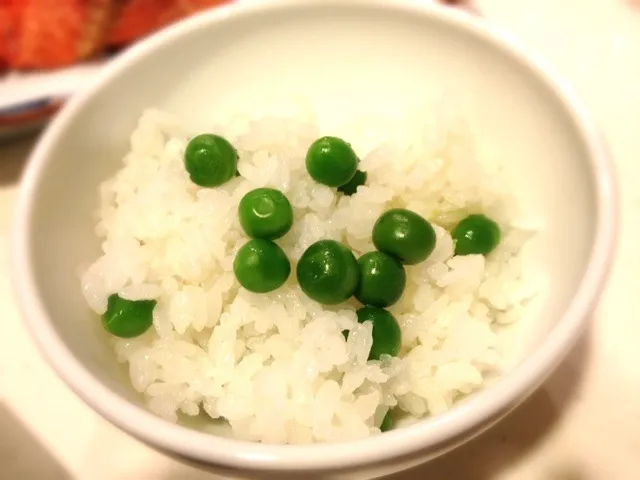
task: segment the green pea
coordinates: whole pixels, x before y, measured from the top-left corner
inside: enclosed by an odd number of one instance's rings
[[[237,166],[238,154],[234,147],[224,138],[213,134],[202,134],[192,138],[187,145],[184,158],[185,166],[192,182],[203,187],[215,187],[223,184],[234,177],[237,173]]]
[[[312,299],[322,304],[331,305],[343,302],[352,296],[358,284],[359,274],[358,264],[353,254],[345,245],[333,240],[321,240],[308,247],[300,259],[297,266],[297,276],[299,284],[304,293]]]
[[[358,187],[366,184],[367,173],[360,170],[357,170],[351,180],[347,183],[341,186],[339,186],[337,190],[345,194],[350,196],[356,193]]]
[[[385,253],[376,251],[367,253],[363,255],[358,259],[358,263],[360,272],[360,280],[357,288],[355,292],[355,296],[359,301],[365,305],[379,307],[387,307],[396,303],[401,297],[406,285],[406,275],[403,265],[395,258]]]
[[[399,353],[401,345],[401,331],[398,323],[392,314],[386,310],[374,307],[363,307],[356,312],[358,322],[363,323],[367,321],[371,321],[373,325],[372,331],[373,343],[369,356],[369,360],[379,360],[382,354],[395,356]]]
[[[381,432],[385,432],[392,429],[393,423],[391,422],[393,422],[391,414],[391,410],[389,409],[385,415],[380,426],[380,428]]]
[[[239,220],[242,227],[247,235],[254,238],[275,239],[280,238],[289,231],[293,224],[293,210],[287,198],[281,191],[270,188],[258,188],[247,193],[241,200],[239,204]]]
[[[235,275],[240,284],[247,290],[256,293],[266,293],[275,290],[283,285],[289,277],[291,270],[290,262],[282,249],[272,241],[263,239],[252,239],[243,245],[236,254],[233,265]]]
[[[106,331],[115,336],[122,338],[132,338],[143,334],[152,326],[153,320],[153,310],[156,304],[156,300],[129,300],[122,298],[117,294],[113,294],[108,297],[107,308],[106,312],[102,315],[102,324]]]
[[[455,243],[455,255],[461,255],[478,254],[487,255],[496,248],[500,241],[501,235],[500,229],[496,222],[481,214],[474,214],[468,216],[457,224],[452,233],[452,237]]]
[[[350,145],[345,141],[339,138],[327,136],[319,139],[312,143],[307,152],[306,157],[306,167],[309,174],[316,182],[332,187],[338,187],[347,184],[354,176],[356,172],[359,159]]]
[[[422,262],[429,256],[435,247],[436,237],[434,229],[424,218],[412,211],[398,208],[389,210],[382,214],[376,222],[373,229],[373,242],[377,249],[399,259],[403,264],[412,265]]]

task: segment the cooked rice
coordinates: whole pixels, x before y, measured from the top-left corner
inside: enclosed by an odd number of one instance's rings
[[[132,384],[155,414],[172,421],[206,412],[211,418],[225,420],[237,438],[273,443],[306,443],[354,439],[378,433],[381,420],[390,407],[416,418],[441,413],[500,373],[505,365],[499,343],[502,324],[518,321],[535,289],[522,275],[519,253],[528,234],[513,227],[516,216],[513,199],[495,174],[487,174],[474,154],[473,137],[464,122],[433,109],[406,113],[403,119],[361,119],[363,128],[334,132],[321,131],[314,115],[302,109],[289,116],[235,117],[212,129],[230,140],[238,149],[240,176],[215,189],[202,189],[191,182],[183,165],[183,152],[190,134],[176,117],[154,110],[145,111],[131,137],[131,149],[116,175],[101,185],[96,233],[102,240],[102,255],[82,274],[82,288],[89,306],[98,314],[105,313],[108,296],[116,292],[128,299],[157,299],[153,328],[139,338],[114,340],[118,360],[128,363]],[[438,240],[433,254],[420,265],[407,267],[407,288],[401,300],[390,309],[401,325],[403,346],[399,357],[367,362],[372,340],[370,323],[358,324],[355,300],[332,308],[320,305],[301,293],[294,272],[283,287],[269,294],[254,295],[239,287],[232,270],[234,255],[246,239],[237,219],[237,206],[244,193],[263,185],[278,188],[289,197],[295,212],[294,227],[279,243],[291,259],[293,268],[305,249],[317,240],[329,238],[347,243],[357,256],[374,249],[371,238],[372,226],[381,213],[392,207],[406,207],[434,223]],[[310,143],[323,134],[337,134],[352,142],[368,175],[367,184],[350,198],[313,181],[305,171],[304,156]],[[500,223],[504,237],[498,249],[486,258],[477,254],[454,258],[452,238],[446,229],[470,212],[483,212]],[[347,342],[340,332],[350,330]]]

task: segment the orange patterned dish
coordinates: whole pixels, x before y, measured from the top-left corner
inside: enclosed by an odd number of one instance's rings
[[[224,3],[228,0],[0,0],[0,66],[10,69],[48,69],[64,67],[91,58],[109,48],[124,46],[165,26],[199,11]]]
[[[108,58],[109,54],[169,24],[199,11],[225,3],[230,0],[0,0],[0,83],[3,87],[0,93],[0,140],[31,131],[40,127],[62,106],[66,95],[60,96],[55,91],[60,76],[77,65],[91,59]],[[29,89],[34,96],[15,98],[12,91],[4,82],[12,76],[13,85],[23,80],[31,84]],[[40,84],[42,89],[33,88],[33,84]]]

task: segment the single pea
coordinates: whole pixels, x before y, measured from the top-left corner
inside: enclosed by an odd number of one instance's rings
[[[243,245],[238,251],[234,260],[233,267],[235,275],[239,282],[245,289],[255,293],[266,293],[281,287],[289,277],[291,270],[290,262],[282,249],[272,241],[263,239],[252,239]]]
[[[234,147],[224,138],[213,134],[202,134],[192,138],[188,143],[185,152],[184,160],[186,169],[189,174],[191,181],[197,185],[204,187],[215,187],[223,184],[235,176],[237,172],[237,166],[238,154]]]
[[[123,338],[132,338],[143,334],[150,328],[153,322],[153,310],[156,304],[156,300],[129,300],[122,298],[117,294],[113,294],[108,297],[107,310],[102,316],[102,324],[106,331],[115,336]]]
[[[340,138],[327,136],[319,139],[312,143],[307,152],[306,157],[306,167],[309,174],[316,182],[332,187],[338,187],[347,184],[354,176],[357,170],[358,162],[358,158],[350,144]]]
[[[468,216],[457,224],[452,233],[452,237],[455,243],[455,255],[461,255],[478,254],[487,255],[496,248],[500,241],[501,235],[500,229],[496,222],[481,214],[474,214]]]
[[[340,303],[352,296],[357,286],[359,278],[358,264],[353,254],[345,245],[333,240],[321,240],[308,247],[300,259],[297,266],[297,276],[299,284],[304,293],[312,299],[322,304],[331,305]]]
[[[358,169],[351,180],[347,183],[341,186],[339,186],[337,190],[345,194],[350,196],[356,193],[358,187],[364,185],[366,182],[367,177],[367,173]]]
[[[289,231],[293,224],[293,210],[287,198],[281,191],[270,188],[258,188],[249,192],[241,199],[238,210],[240,224],[247,235],[254,238],[275,239],[280,238]]]
[[[406,285],[406,274],[403,266],[396,258],[382,252],[375,251],[366,253],[359,258],[358,262],[360,273],[360,280],[355,292],[355,296],[359,301],[365,305],[379,307],[386,307],[395,304],[401,297]]]
[[[399,259],[403,264],[412,265],[422,262],[429,256],[435,247],[436,237],[434,229],[424,218],[412,211],[398,208],[389,210],[382,214],[376,222],[373,229],[373,243],[377,249]]]
[[[392,421],[391,410],[389,409],[385,415],[381,423],[380,428],[381,432],[385,432],[392,429],[393,423],[392,425]]]
[[[392,314],[386,310],[374,307],[363,307],[356,312],[359,324],[367,321],[371,321],[373,325],[372,333],[373,341],[369,356],[369,360],[379,360],[382,354],[395,356],[399,353],[401,345],[401,330],[396,320]]]

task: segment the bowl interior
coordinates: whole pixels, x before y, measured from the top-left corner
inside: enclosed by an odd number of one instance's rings
[[[130,390],[99,322],[84,304],[77,274],[79,266],[97,257],[100,245],[93,233],[98,184],[117,170],[128,147],[128,138],[143,108],[161,107],[205,128],[213,114],[259,107],[265,102],[301,95],[317,102],[321,116],[350,115],[414,103],[448,91],[468,121],[482,151],[502,160],[527,219],[540,229],[530,253],[530,268],[544,273],[548,283],[535,315],[529,320],[527,340],[513,344],[518,359],[541,344],[552,327],[562,317],[584,273],[593,245],[596,209],[594,180],[587,151],[574,120],[551,88],[518,57],[499,48],[496,43],[431,9],[417,15],[408,9],[326,2],[286,8],[256,9],[254,13],[230,14],[216,13],[197,18],[134,49],[102,78],[100,85],[59,118],[48,138],[48,148],[42,152],[29,224],[32,229],[28,247],[33,260],[36,289],[59,337],[82,365],[115,392],[137,404],[141,399]]]

